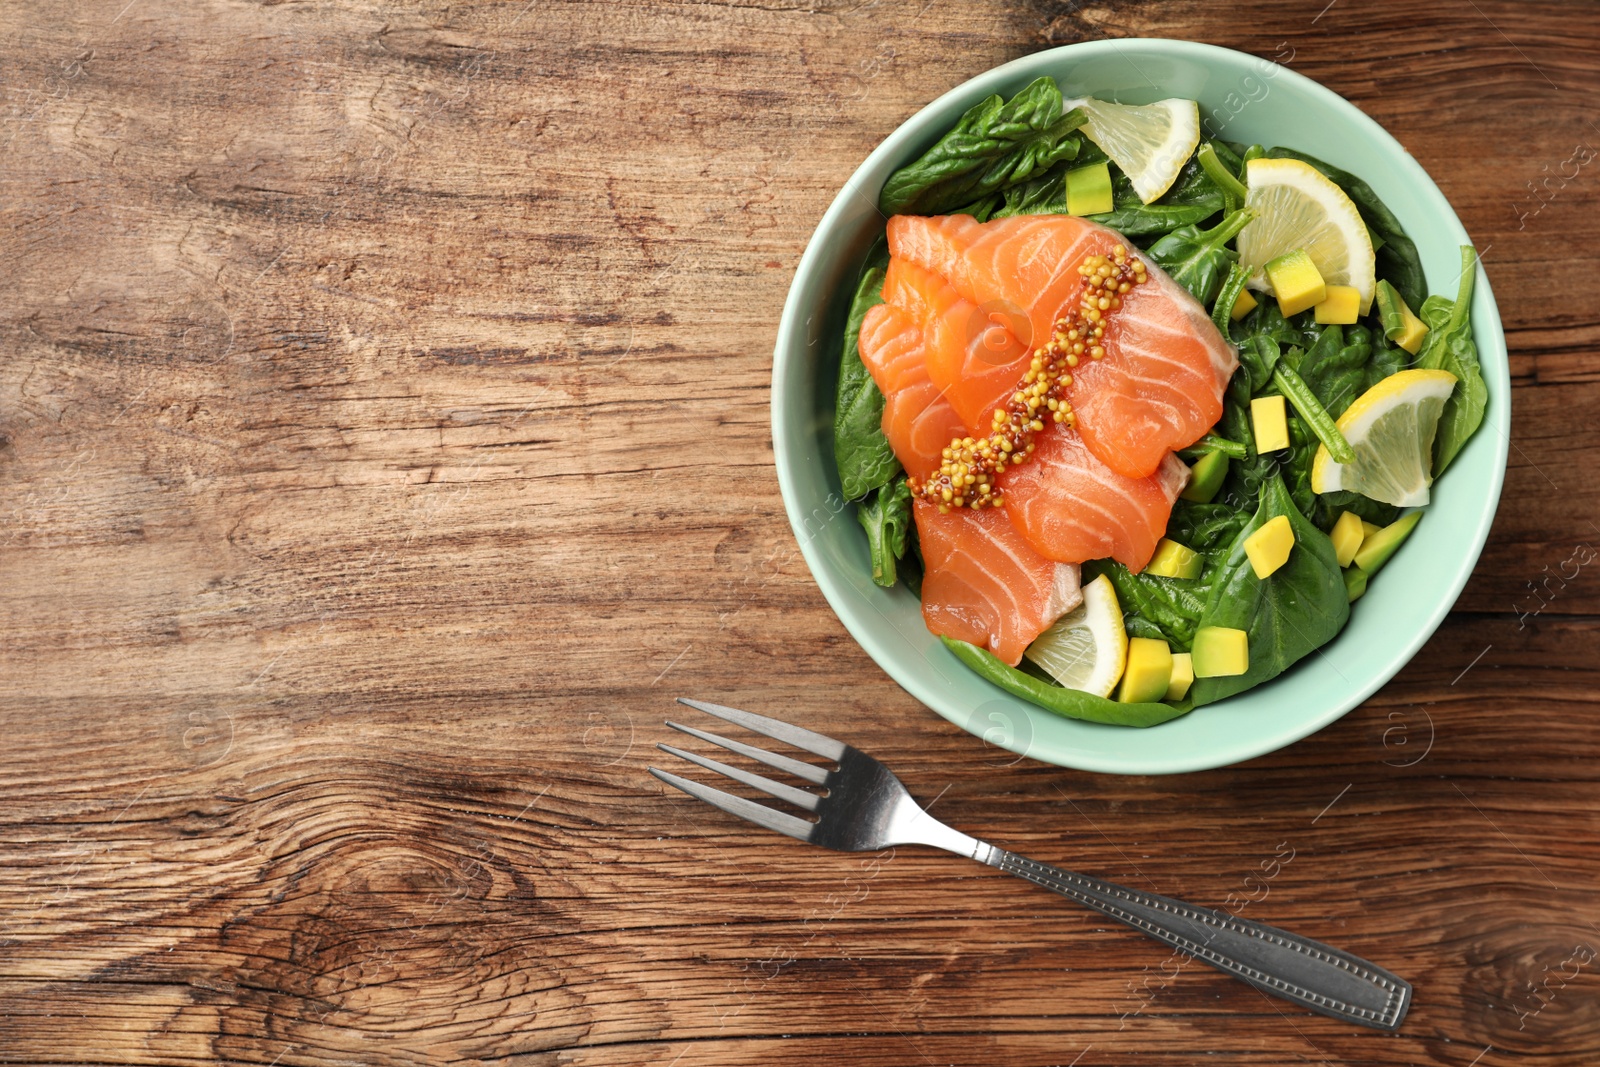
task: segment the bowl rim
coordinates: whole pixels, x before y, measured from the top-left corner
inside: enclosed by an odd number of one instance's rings
[[[1457,244],[1473,244],[1448,198],[1404,146],[1358,106],[1306,76],[1263,57],[1220,46],[1166,38],[1116,38],[1067,45],[1032,53],[985,71],[953,87],[900,123],[850,175],[814,229],[798,266],[782,310],[774,351],[771,412],[775,465],[785,511],[808,568],[829,605],[856,643],[903,689],[939,716],[976,735],[971,725],[943,707],[940,695],[927,679],[899,669],[879,647],[875,633],[847,604],[851,588],[828,569],[808,532],[796,482],[798,458],[783,446],[794,421],[781,368],[805,327],[808,309],[800,305],[807,279],[823,269],[832,254],[821,238],[835,229],[851,200],[863,193],[864,177],[911,142],[926,137],[930,116],[961,100],[968,106],[1024,74],[1052,74],[1067,60],[1134,53],[1271,64],[1274,79],[1284,79],[1333,109],[1345,110],[1395,161],[1405,177],[1432,192],[1444,206]],[[1473,314],[1484,313],[1492,327],[1488,338],[1474,334],[1481,356],[1486,346],[1497,351],[1502,402],[1492,405],[1480,428],[1496,431],[1495,458],[1483,505],[1470,532],[1470,550],[1461,555],[1448,582],[1448,593],[1433,606],[1422,625],[1407,639],[1397,643],[1384,667],[1315,716],[1245,739],[1222,754],[1138,759],[1090,753],[1039,753],[1037,739],[984,741],[1042,762],[1094,772],[1128,774],[1182,773],[1234,765],[1291,745],[1343,717],[1395,677],[1435,633],[1460,596],[1481,555],[1498,508],[1509,454],[1511,403],[1503,327],[1489,282],[1480,260],[1474,289]]]

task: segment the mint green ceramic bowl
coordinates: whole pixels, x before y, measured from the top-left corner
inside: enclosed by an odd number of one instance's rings
[[[846,311],[848,285],[884,221],[874,206],[884,179],[935,141],[971,105],[993,92],[1009,96],[1041,74],[1056,78],[1066,96],[1091,95],[1137,104],[1171,96],[1197,99],[1208,134],[1234,141],[1296,148],[1349,170],[1373,185],[1417,243],[1432,292],[1455,293],[1461,246],[1470,240],[1439,188],[1396,140],[1347,101],[1291,70],[1232,50],[1169,39],[1095,41],[1034,54],[982,74],[937,99],[892,133],[858,169],[831,205],[807,246],[784,308],[776,345],[772,402],[774,446],[782,496],[803,553],[824,595],[854,638],[908,692],[949,720],[996,745],[1033,758],[1083,770],[1135,774],[1186,772],[1231,764],[1281,748],[1337,720],[1388,681],[1429,638],[1459,595],[1484,546],[1500,494],[1509,444],[1510,391],[1504,335],[1490,287],[1480,270],[1471,317],[1490,396],[1485,423],[1435,487],[1427,517],[1356,604],[1349,624],[1335,640],[1266,685],[1143,731],[1063,719],[1004,693],[967,669],[924,627],[918,599],[903,586],[884,591],[871,583],[866,537],[840,494],[830,439],[838,337]]]

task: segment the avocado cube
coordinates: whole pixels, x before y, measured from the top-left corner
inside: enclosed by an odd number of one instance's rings
[[[1191,466],[1189,480],[1180,497],[1198,503],[1210,503],[1220,490],[1226,478],[1229,468],[1229,457],[1223,452],[1206,452]]]
[[[1326,285],[1318,269],[1304,250],[1297,249],[1277,257],[1266,264],[1264,270],[1284,316],[1288,317],[1321,303],[1326,297]]]
[[[1320,324],[1353,324],[1358,321],[1361,301],[1359,290],[1350,286],[1328,285],[1324,299],[1313,307],[1314,321]]]
[[[1287,562],[1295,542],[1294,531],[1286,515],[1279,515],[1271,519],[1246,538],[1243,548],[1258,579],[1265,579],[1280,568]]]
[[[1245,631],[1227,627],[1202,627],[1196,633],[1192,650],[1192,668],[1196,678],[1216,677],[1242,675],[1249,670],[1248,636]]]
[[[1067,211],[1069,215],[1080,216],[1107,213],[1114,209],[1114,201],[1108,165],[1103,162],[1068,171],[1066,177]]]
[[[1129,642],[1128,658],[1116,699],[1124,703],[1143,703],[1161,700],[1169,688],[1173,658],[1166,640],[1147,638],[1132,638]]]
[[[1264,453],[1289,448],[1289,441],[1286,418],[1285,399],[1281,394],[1251,399],[1251,420],[1257,453]]]
[[[1347,600],[1352,603],[1365,593],[1369,575],[1358,566],[1346,567],[1342,572],[1344,584],[1347,592]]]
[[[1392,338],[1396,345],[1413,355],[1417,353],[1430,329],[1402,302],[1400,308],[1404,324],[1403,328],[1398,335]]]
[[[1171,678],[1164,699],[1173,702],[1180,701],[1184,699],[1193,682],[1194,678],[1191,653],[1173,653],[1172,658],[1172,667]]]
[[[1143,573],[1156,576],[1183,579],[1197,579],[1202,572],[1204,561],[1202,556],[1185,546],[1169,539],[1163,538],[1158,542],[1153,557]]]
[[[1348,567],[1359,549],[1366,535],[1362,521],[1356,514],[1346,511],[1341,514],[1330,532],[1330,538],[1334,546],[1338,563],[1342,567]]]
[[[1423,512],[1415,511],[1402,517],[1392,524],[1379,530],[1366,538],[1354,558],[1354,564],[1369,576],[1377,572],[1388,560],[1408,536],[1420,520]]]
[[[1258,306],[1258,302],[1248,289],[1242,289],[1239,294],[1230,312],[1230,321],[1238,321]]]

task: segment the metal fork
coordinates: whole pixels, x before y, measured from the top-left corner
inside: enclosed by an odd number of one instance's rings
[[[986,863],[1077,901],[1267,992],[1323,1014],[1355,1024],[1391,1031],[1398,1028],[1411,1002],[1411,985],[1393,974],[1355,956],[1286,931],[1038,863],[952,829],[925,813],[886,765],[845,743],[778,720],[715,704],[679,698],[679,702],[836,763],[832,770],[668,720],[670,727],[824,788],[822,794],[799,788],[670,745],[658,744],[659,749],[759,790],[816,816],[814,822],[652,767],[649,771],[662,781],[727,812],[798,839],[839,851],[863,851],[908,844],[931,845]]]

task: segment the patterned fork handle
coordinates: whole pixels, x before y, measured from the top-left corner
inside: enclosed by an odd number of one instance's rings
[[[1062,870],[982,842],[972,857],[1096,910],[1267,992],[1324,1014],[1384,1030],[1395,1030],[1405,1016],[1411,993],[1410,985],[1396,976],[1361,959],[1321,943],[1276,928],[1244,920],[1161,896],[1132,890],[1102,880]]]

